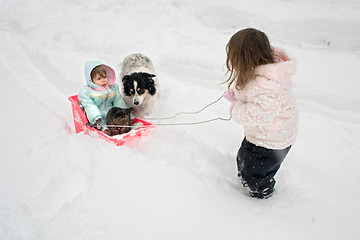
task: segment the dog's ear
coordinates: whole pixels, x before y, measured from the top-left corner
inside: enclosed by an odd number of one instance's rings
[[[130,79],[130,76],[129,75],[125,75],[122,80],[122,82],[126,82],[125,81]]]
[[[147,85],[148,87],[149,92],[151,95],[155,95],[156,91],[155,83],[153,79],[151,77],[148,81]],[[154,74],[153,76],[155,76]]]
[[[151,82],[152,81],[153,83],[153,77],[156,77],[156,75],[147,73],[142,73],[144,78],[150,81]]]

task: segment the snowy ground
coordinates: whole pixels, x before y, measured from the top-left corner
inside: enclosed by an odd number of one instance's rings
[[[12,0],[1,3],[0,16],[0,65],[2,92],[0,98],[2,118],[0,173],[0,240],[28,240],[168,239],[358,239],[360,210],[360,93],[360,2],[356,0],[276,0],[272,1],[206,0],[127,0],[85,1],[81,0],[41,1]],[[294,92],[298,100],[301,115],[298,139],[277,175],[277,192],[270,200],[253,199],[245,196],[236,175],[235,156],[243,136],[242,127],[232,122],[216,122],[194,126],[158,127],[147,137],[126,147],[117,147],[100,139],[82,134],[75,134],[68,96],[75,94],[84,83],[83,65],[86,60],[95,59],[103,61],[117,69],[123,58],[129,53],[141,52],[153,59],[162,86],[162,100],[154,116],[170,116],[180,111],[196,111],[221,95],[225,88],[221,83],[225,78],[225,46],[231,35],[240,29],[249,26],[259,28],[267,33],[273,45],[281,46],[298,59],[298,71],[294,79]],[[169,122],[202,120],[220,116],[227,117],[228,102],[222,100],[197,117],[187,116]]]

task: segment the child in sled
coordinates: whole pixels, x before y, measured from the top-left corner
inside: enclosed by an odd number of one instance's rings
[[[85,75],[86,85],[80,89],[78,96],[79,101],[84,108],[87,117],[91,125],[98,129],[103,131],[110,136],[110,132],[106,124],[106,117],[108,112],[111,108],[116,107],[123,109],[129,109],[122,97],[119,90],[119,86],[115,82],[116,78],[115,71],[110,67],[100,62],[96,61],[89,61],[85,63]]]

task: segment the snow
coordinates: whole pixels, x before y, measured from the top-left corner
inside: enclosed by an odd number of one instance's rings
[[[278,0],[270,1],[168,0],[96,1],[64,0],[34,1],[15,0],[2,2],[0,17],[2,92],[0,98],[2,117],[0,176],[0,236],[2,240],[97,239],[359,239],[360,198],[360,78],[358,72],[360,61],[360,2],[356,0]],[[225,80],[225,46],[232,34],[244,27],[256,27],[267,33],[273,45],[282,47],[298,59],[298,69],[294,79],[294,90],[301,112],[298,138],[277,175],[276,192],[272,198],[265,200],[254,199],[246,196],[236,175],[235,157],[243,137],[242,127],[232,121],[217,121],[205,124],[186,126],[158,126],[147,136],[122,148],[83,133],[75,134],[70,103],[66,97],[76,94],[84,84],[83,65],[86,60],[95,59],[105,62],[119,71],[119,64],[129,53],[142,52],[153,60],[160,81],[162,98],[154,117],[167,117],[182,111],[197,111],[220,96],[227,86],[219,84]],[[180,116],[176,119],[160,121],[168,123],[200,121],[217,117],[227,117],[228,102],[221,100],[198,115]]]

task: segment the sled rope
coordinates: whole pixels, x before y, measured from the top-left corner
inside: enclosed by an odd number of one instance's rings
[[[174,123],[156,123],[151,125],[160,126],[174,126],[178,125],[176,126],[189,125],[195,125],[207,123],[212,122],[217,120],[228,121],[232,118],[231,116],[228,118],[223,118],[219,117],[207,120],[200,121],[196,122]]]
[[[173,116],[169,117],[153,118],[144,118],[142,119],[149,120],[165,120],[172,119],[178,116],[178,115],[185,114],[197,114],[201,112],[212,105],[216,103],[222,99],[224,95],[224,92],[218,99],[210,103],[201,109],[197,111],[193,112],[181,112],[177,113]]]
[[[207,123],[219,120],[225,121],[229,121],[232,117],[231,115],[229,118],[224,118],[218,117],[206,120],[194,122],[176,123],[152,123],[152,125],[146,126],[139,126],[142,127],[161,126],[178,126],[191,125],[195,125]],[[224,96],[224,92],[218,99],[210,103],[204,107],[197,111],[193,112],[180,112],[170,117],[154,118],[142,118],[145,120],[166,120],[173,119],[179,115],[184,114],[189,114],[187,115],[193,114],[197,114],[201,112],[207,108],[221,100]],[[113,125],[103,125],[101,126],[112,127],[133,127],[133,126]]]
[[[228,121],[232,118],[231,116],[228,118],[223,118],[219,117],[211,119],[195,122],[174,123],[153,123],[150,125],[145,125],[137,127],[139,128],[144,128],[154,126],[174,126],[179,125],[177,126],[188,125],[195,125],[212,122],[217,120]],[[103,127],[133,127],[135,126],[121,125],[100,125]]]

